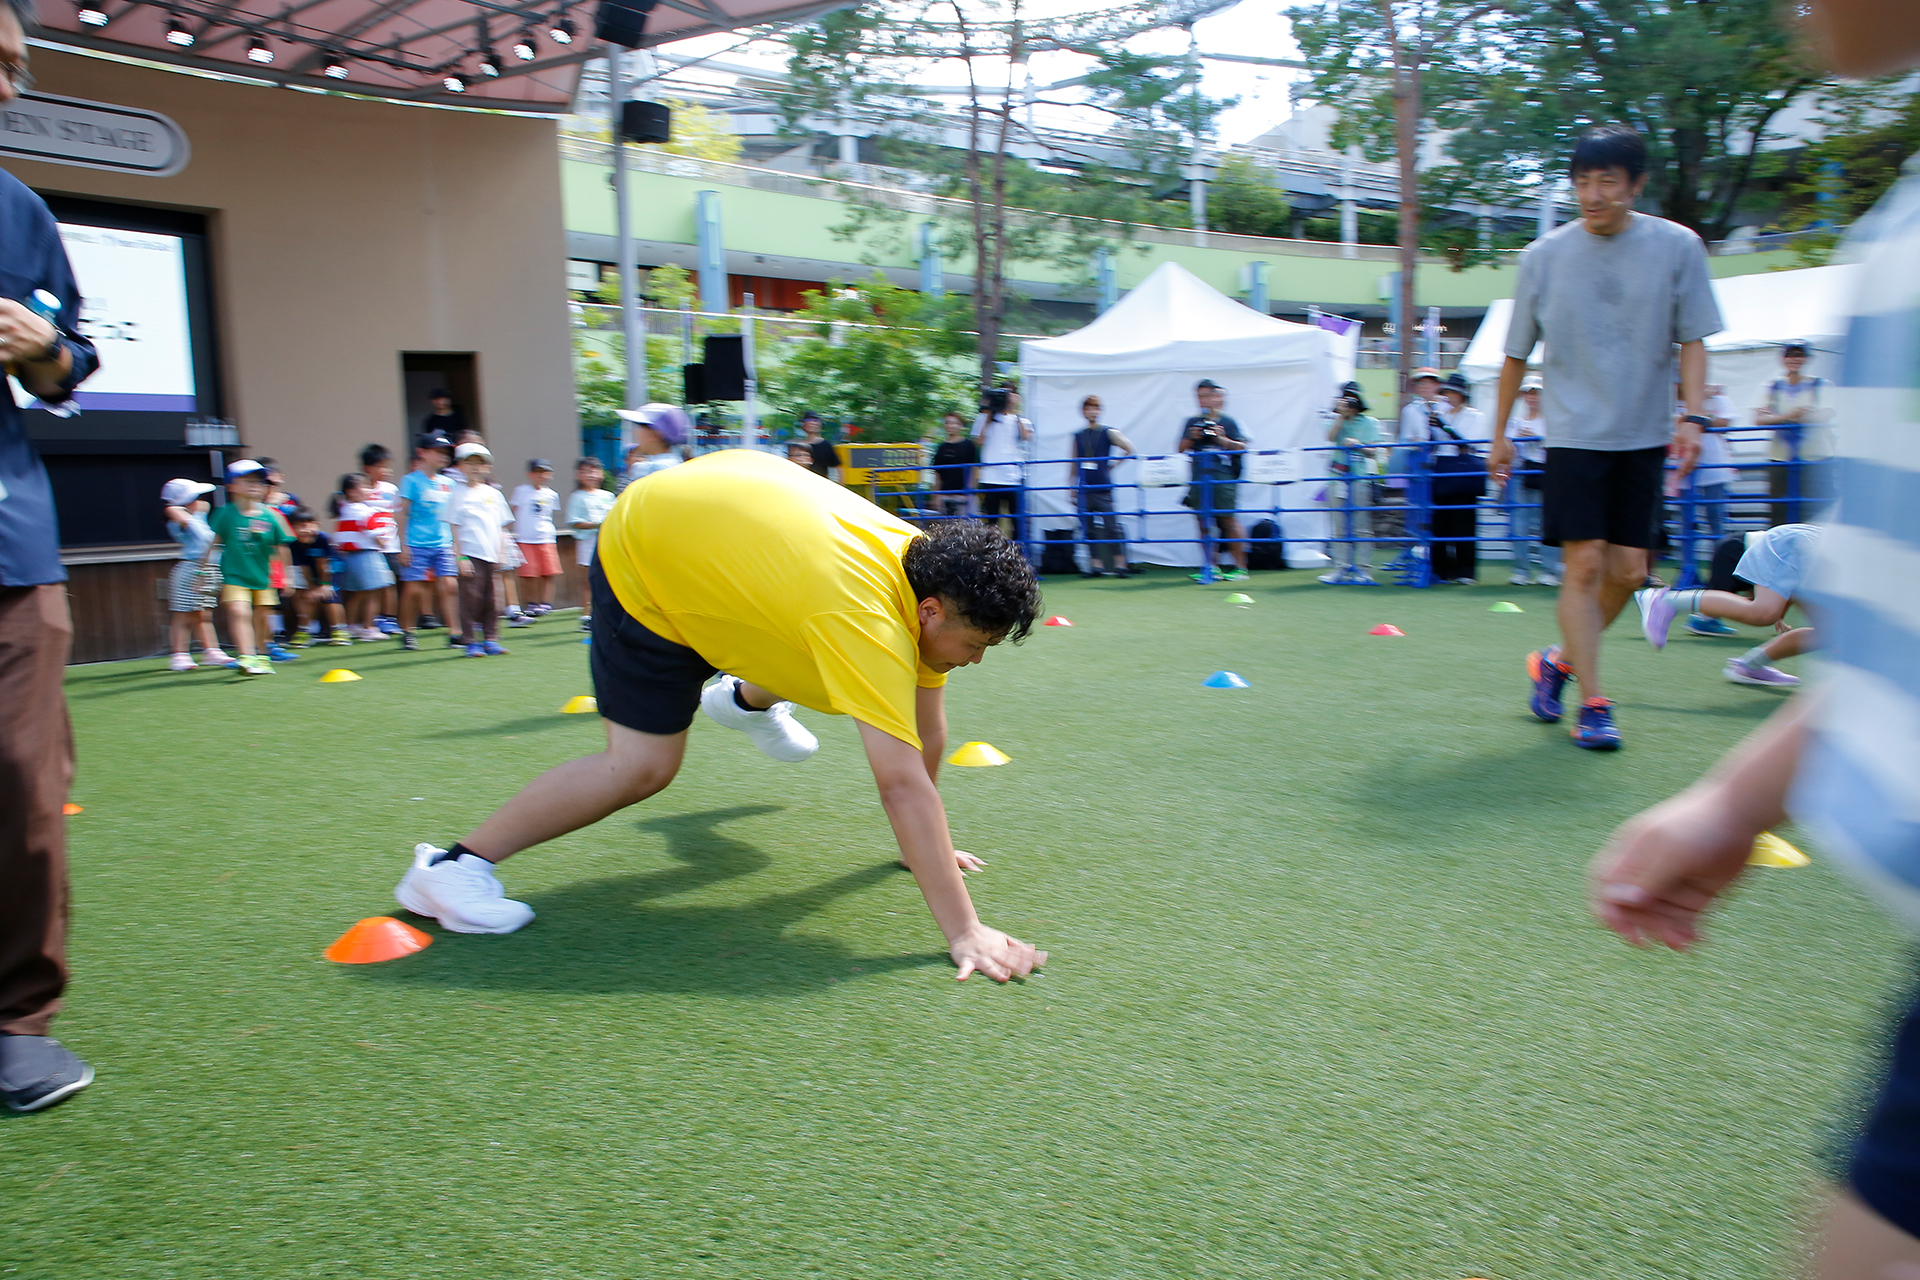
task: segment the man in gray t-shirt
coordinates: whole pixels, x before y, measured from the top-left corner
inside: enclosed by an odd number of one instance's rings
[[[1706,369],[1704,338],[1722,328],[1700,237],[1676,223],[1633,211],[1646,183],[1644,141],[1629,128],[1605,126],[1587,131],[1576,146],[1570,168],[1581,217],[1532,243],[1521,257],[1494,422],[1507,422],[1536,342],[1545,342],[1543,542],[1562,547],[1565,563],[1558,612],[1563,643],[1529,655],[1533,714],[1548,722],[1562,718],[1561,690],[1569,677],[1580,682],[1582,702],[1572,736],[1578,746],[1614,750],[1621,742],[1599,674],[1600,636],[1646,580],[1669,447],[1684,476],[1698,456]],[[1505,483],[1512,466],[1514,448],[1501,431],[1488,462],[1497,486]],[[1671,388],[1678,380],[1687,414],[1676,431]]]

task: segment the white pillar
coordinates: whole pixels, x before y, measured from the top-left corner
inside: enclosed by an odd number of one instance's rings
[[[1343,247],[1342,256],[1348,258],[1357,258],[1358,231],[1357,224],[1357,205],[1354,198],[1353,179],[1353,163],[1357,155],[1357,147],[1350,146],[1342,153],[1340,165],[1340,234]]]

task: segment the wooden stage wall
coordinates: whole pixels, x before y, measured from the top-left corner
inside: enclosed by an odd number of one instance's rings
[[[91,560],[67,564],[69,601],[75,631],[70,663],[75,664],[150,657],[167,652],[167,584],[174,561],[170,559],[137,559]],[[559,540],[564,577],[554,590],[554,605],[562,609],[577,606],[587,570],[575,564],[574,549],[569,539]],[[223,644],[229,639],[223,619],[217,625]]]

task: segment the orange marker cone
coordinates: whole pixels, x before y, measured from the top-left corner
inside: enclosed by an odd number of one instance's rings
[[[1050,617],[1045,620],[1044,625],[1051,627],[1070,627],[1074,625],[1065,616],[1056,615]]]
[[[1376,636],[1404,636],[1404,632],[1391,624],[1383,623],[1370,629],[1368,634]]]
[[[360,920],[323,952],[325,958],[338,963],[351,964],[375,963],[396,959],[420,950],[431,944],[432,937],[392,917],[380,916]]]
[[[72,803],[67,803],[63,805],[63,815],[68,816],[73,816],[84,812],[84,807],[78,804]]]

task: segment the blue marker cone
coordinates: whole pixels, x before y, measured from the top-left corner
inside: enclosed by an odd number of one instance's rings
[[[591,645],[591,640],[590,636],[583,636],[579,642],[584,645]]]
[[[1221,670],[1214,673],[1203,681],[1203,687],[1222,689],[1235,689],[1250,688],[1250,683],[1237,674],[1230,671]]]

